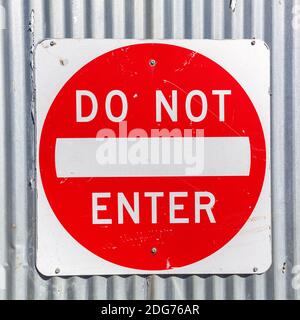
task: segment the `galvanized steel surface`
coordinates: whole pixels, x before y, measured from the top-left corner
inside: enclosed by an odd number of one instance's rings
[[[179,299],[299,299],[300,295],[300,111],[300,0],[144,0],[0,0],[0,299]],[[65,37],[82,38],[207,38],[212,39],[235,38],[263,38],[271,48],[272,70],[272,177],[273,265],[266,274],[251,276],[126,276],[62,277],[44,278],[35,269],[35,220],[34,121],[32,114],[34,106],[33,47],[44,38],[61,38]]]

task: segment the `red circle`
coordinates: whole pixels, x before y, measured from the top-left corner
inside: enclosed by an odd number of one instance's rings
[[[219,65],[203,55],[181,47],[163,44],[138,44],[116,49],[100,56],[87,64],[73,75],[60,91],[51,105],[43,126],[40,142],[39,157],[42,182],[49,203],[56,216],[67,232],[83,246],[101,258],[122,266],[144,270],[161,270],[189,265],[202,259],[217,251],[236,235],[248,219],[257,203],[264,179],[266,163],[266,152],[264,136],[260,121],[252,102],[237,81]],[[236,136],[249,137],[251,152],[251,164],[249,176],[196,177],[170,177],[74,178],[58,178],[56,174],[55,159],[56,138],[95,138],[100,128],[111,128],[118,134],[118,123],[111,122],[107,117],[105,111],[105,96],[114,89],[124,91],[128,101],[128,113],[126,118],[128,129],[143,128],[150,136],[150,130],[155,128],[204,129],[204,134],[209,137]],[[75,90],[88,90],[94,93],[98,100],[99,110],[94,120],[86,123],[76,123]],[[208,112],[206,118],[198,123],[192,122],[186,117],[185,106],[186,93],[196,89],[203,91],[208,98]],[[172,89],[178,91],[178,122],[172,122],[168,116],[164,113],[162,123],[158,124],[155,119],[155,90],[162,90],[166,97],[170,97]],[[140,192],[140,224],[135,224],[126,214],[124,224],[117,224],[117,192],[123,192],[132,204],[134,192]],[[216,222],[211,224],[206,214],[202,215],[200,224],[194,222],[194,204],[193,195],[194,191],[208,191],[214,194],[216,201],[213,211]],[[111,192],[111,198],[101,200],[108,208],[105,215],[113,220],[111,225],[92,225],[92,192]],[[190,217],[190,224],[169,224],[169,192],[181,192],[188,192],[189,198],[179,200],[184,204],[184,211],[175,213],[179,217]],[[218,96],[212,96],[212,90],[232,90],[231,95],[226,97],[225,122],[220,122],[218,117],[219,111]],[[157,224],[151,224],[151,212],[150,199],[142,197],[144,192],[163,192],[166,196],[157,200]],[[113,113],[120,114],[120,100],[116,98],[112,100]],[[149,63],[153,59],[157,64]],[[158,251],[153,254],[153,247]]]

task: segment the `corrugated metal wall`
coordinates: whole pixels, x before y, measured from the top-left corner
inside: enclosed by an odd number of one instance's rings
[[[300,293],[292,272],[293,266],[300,264],[300,0],[241,0],[233,1],[225,0],[38,0],[0,0],[0,198],[0,299],[174,299],[299,299]],[[31,112],[34,102],[32,72],[32,49],[41,39],[54,37],[97,38],[210,38],[214,39],[233,38],[263,38],[271,47],[272,71],[272,128],[273,266],[265,275],[241,276],[130,276],[46,278],[37,273],[35,266],[34,156],[33,137],[34,124]]]

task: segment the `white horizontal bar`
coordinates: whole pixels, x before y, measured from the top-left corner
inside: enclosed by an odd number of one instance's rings
[[[56,142],[56,152],[55,156],[57,177],[121,177],[196,176],[248,176],[250,171],[250,146],[248,137],[189,137],[155,138],[150,138],[58,138]]]

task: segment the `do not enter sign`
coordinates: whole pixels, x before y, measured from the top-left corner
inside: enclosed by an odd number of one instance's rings
[[[269,52],[263,42],[239,41],[187,41],[47,40],[38,45],[36,53],[38,181],[38,242],[37,265],[41,272],[48,275],[63,274],[166,273],[248,273],[265,271],[271,263],[270,225],[269,124]]]

